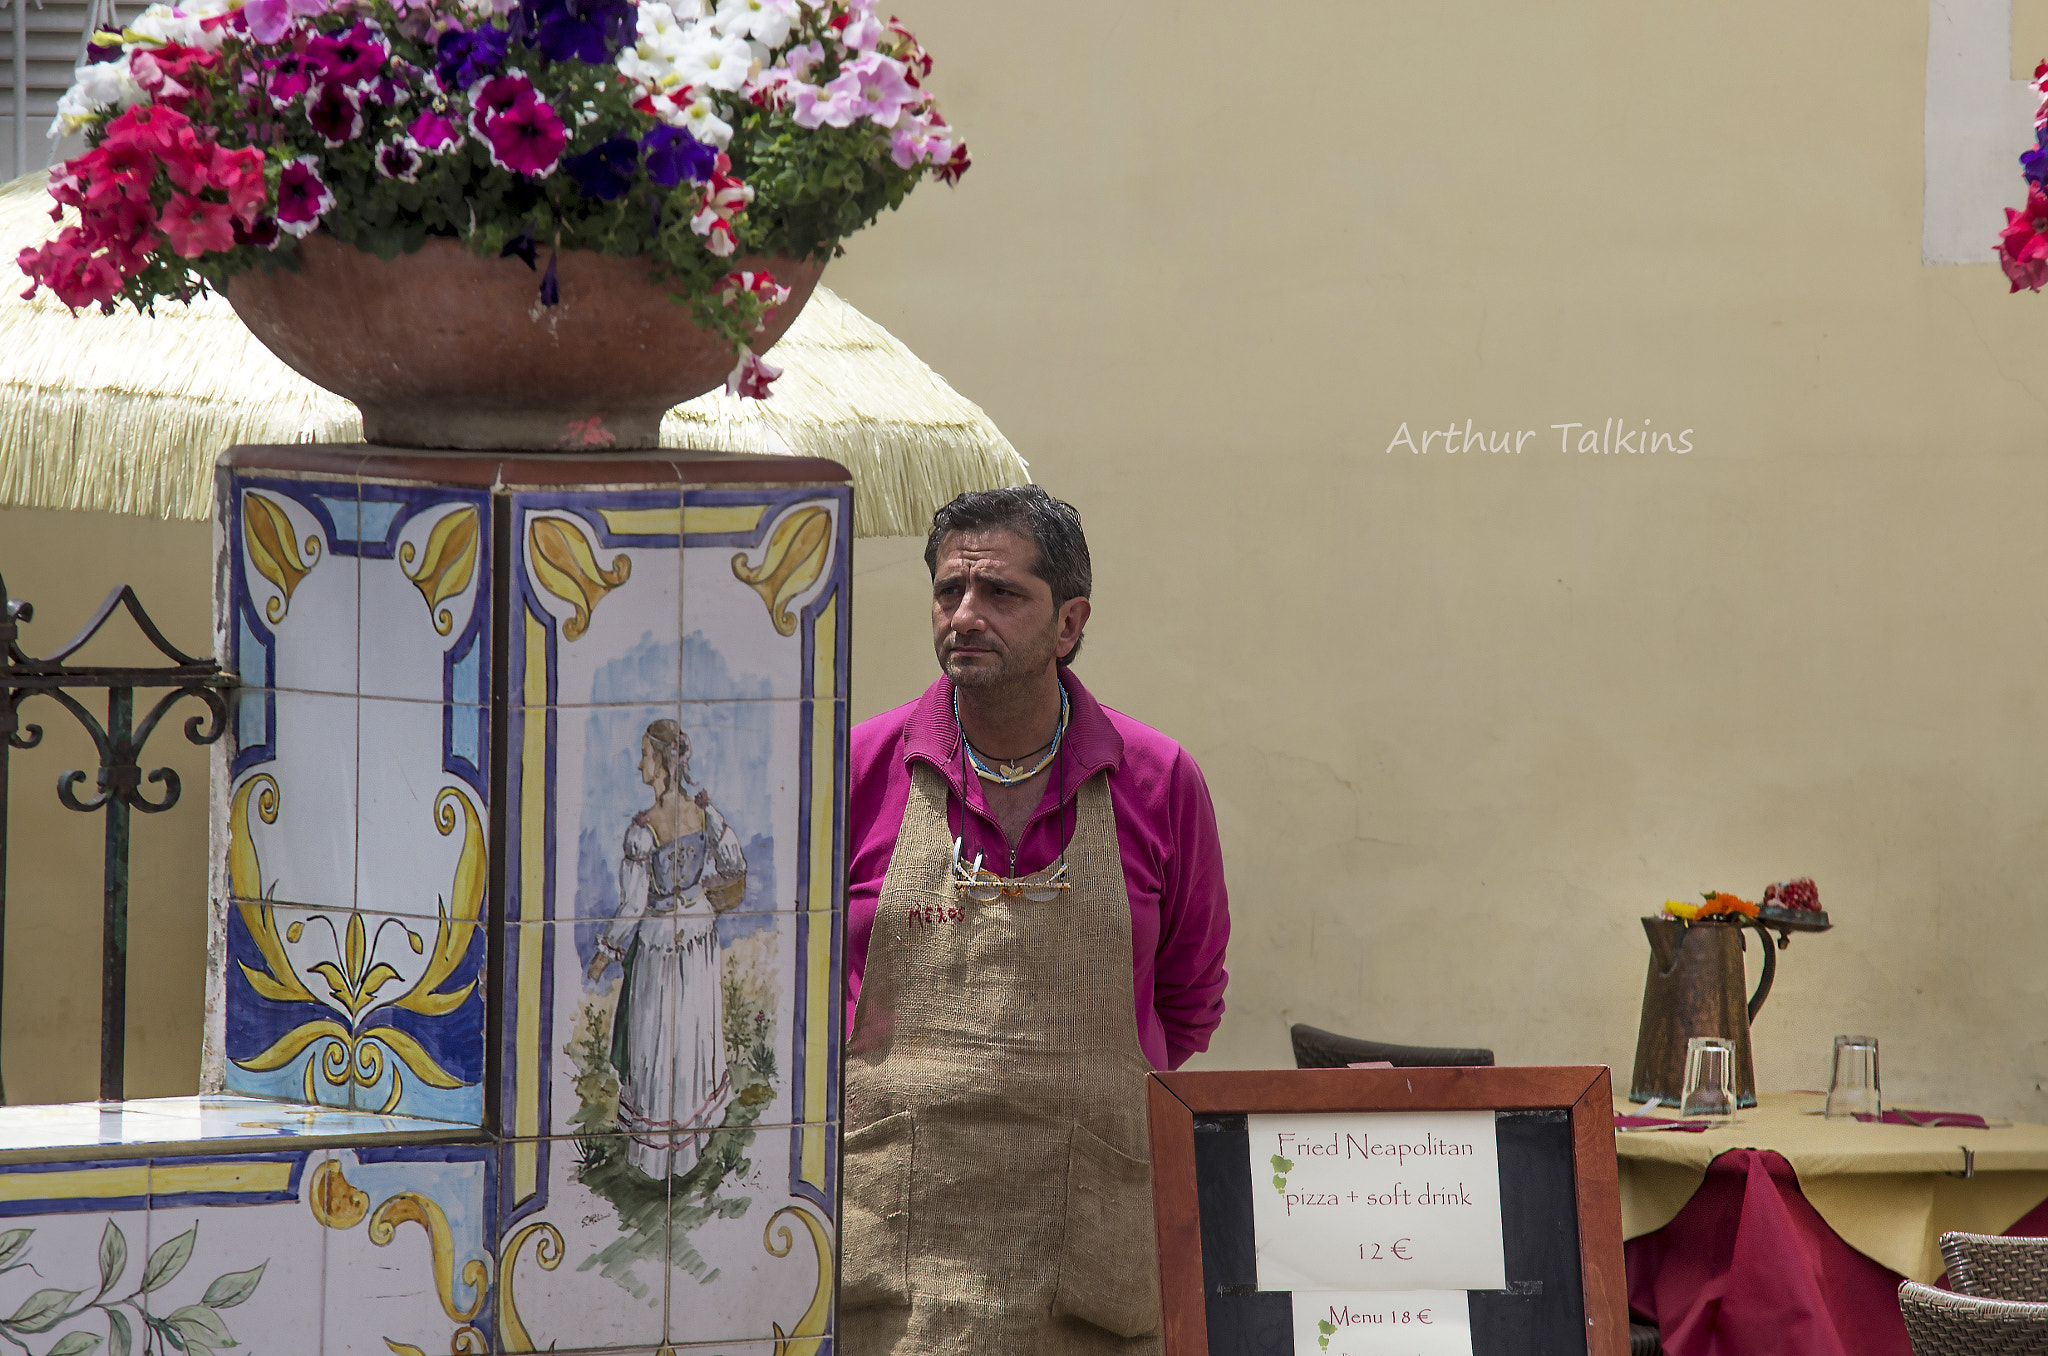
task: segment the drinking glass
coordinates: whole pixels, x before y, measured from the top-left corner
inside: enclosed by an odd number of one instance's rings
[[[1684,1088],[1679,1111],[1682,1118],[1707,1120],[1716,1123],[1729,1123],[1735,1119],[1736,1098],[1733,1042],[1725,1037],[1693,1037],[1688,1040]]]
[[[1832,1075],[1825,1108],[1826,1118],[1849,1118],[1860,1114],[1881,1115],[1879,1067],[1879,1045],[1876,1037],[1839,1035],[1834,1040]]]

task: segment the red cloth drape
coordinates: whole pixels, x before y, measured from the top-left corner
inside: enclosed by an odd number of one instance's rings
[[[1782,1156],[1770,1151],[1734,1150],[1715,1159],[1698,1190],[1669,1225],[1625,1244],[1631,1310],[1660,1327],[1664,1352],[1675,1356],[1913,1356],[1895,1293],[1902,1278],[1843,1243],[1802,1195],[1792,1169]]]

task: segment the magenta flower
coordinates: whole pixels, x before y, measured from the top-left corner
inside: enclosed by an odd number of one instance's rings
[[[306,62],[321,71],[327,81],[353,85],[372,79],[380,72],[389,54],[389,49],[381,40],[381,31],[359,19],[349,30],[335,36],[317,35],[306,46]]]
[[[408,132],[412,140],[422,149],[428,151],[439,151],[455,145],[461,140],[461,133],[453,122],[435,110],[429,109],[422,112],[410,125]]]
[[[529,90],[526,96],[485,120],[483,130],[494,163],[507,170],[542,179],[554,170],[568,141],[563,122],[552,107]]]
[[[314,130],[320,134],[326,147],[337,147],[351,141],[361,133],[363,124],[360,95],[352,88],[329,80],[307,96],[307,117]]]
[[[207,253],[228,250],[234,243],[231,209],[225,203],[210,203],[184,193],[173,193],[169,202],[159,216],[159,227],[166,241],[181,258],[197,258]]]
[[[334,196],[318,175],[316,158],[309,155],[299,157],[285,165],[280,177],[276,217],[280,228],[296,237],[303,237],[318,226],[320,217],[334,206]]]

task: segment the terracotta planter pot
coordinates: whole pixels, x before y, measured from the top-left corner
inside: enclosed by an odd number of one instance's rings
[[[384,446],[492,450],[607,450],[657,447],[662,413],[721,384],[736,359],[725,338],[702,331],[641,260],[565,250],[558,261],[560,300],[553,308],[538,304],[538,275],[518,259],[481,259],[452,239],[430,239],[422,249],[387,263],[317,232],[300,243],[300,272],[251,270],[231,280],[227,299],[255,337],[294,370],[360,407],[367,441]],[[823,261],[735,258],[733,268],[768,268],[792,293],[753,342],[756,353],[768,349],[795,319],[823,272]]]

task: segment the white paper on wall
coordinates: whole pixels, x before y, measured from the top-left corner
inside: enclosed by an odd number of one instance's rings
[[[1472,1346],[1467,1296],[1461,1291],[1355,1292],[1295,1291],[1292,1298],[1295,1356],[1471,1356]]]
[[[1496,1289],[1505,1287],[1499,1176],[1492,1110],[1248,1116],[1258,1285],[1262,1291],[1398,1291]]]

